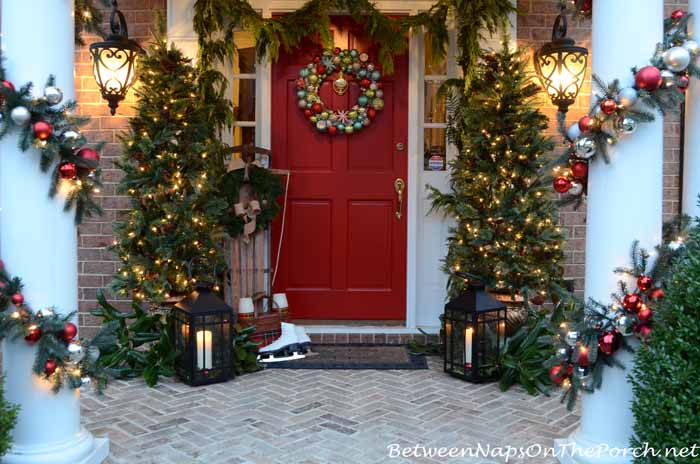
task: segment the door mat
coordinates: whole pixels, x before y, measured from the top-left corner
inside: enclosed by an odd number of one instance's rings
[[[265,364],[269,368],[300,369],[369,369],[376,370],[405,369],[409,370],[428,369],[427,362],[425,356],[411,354],[408,346],[400,345],[336,344],[332,345],[314,344],[311,348],[313,354],[309,354],[303,359]]]

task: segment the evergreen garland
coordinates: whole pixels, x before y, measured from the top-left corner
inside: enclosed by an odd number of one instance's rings
[[[74,0],[75,34],[75,44],[81,46],[85,45],[82,35],[85,31],[102,37],[106,36],[101,27],[104,19],[103,10],[95,6],[93,0]],[[112,0],[99,0],[103,8],[108,8]]]

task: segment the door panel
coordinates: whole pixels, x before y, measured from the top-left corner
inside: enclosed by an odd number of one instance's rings
[[[293,318],[404,320],[406,308],[406,192],[404,192],[403,214],[399,220],[395,214],[398,204],[393,182],[398,178],[407,180],[407,153],[397,149],[397,143],[407,144],[408,60],[406,56],[395,57],[395,75],[382,77],[385,105],[371,125],[352,135],[331,136],[316,131],[297,106],[296,85],[299,70],[322,51],[318,45],[307,43],[290,54],[281,49],[279,60],[273,66],[272,101],[272,150],[274,167],[292,169],[286,222],[275,291],[287,293]],[[369,47],[362,38],[362,27],[345,18],[338,18],[333,21],[336,46],[367,51],[372,62],[377,63],[376,49]],[[328,81],[321,86],[321,98],[331,108],[351,108],[359,93],[359,87],[353,81],[345,96],[336,95]],[[278,219],[273,228],[274,241],[279,241],[281,223]]]

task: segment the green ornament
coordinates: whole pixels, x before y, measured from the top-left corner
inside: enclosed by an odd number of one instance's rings
[[[312,116],[308,119],[313,123],[316,123],[318,120],[317,116]]]
[[[352,62],[352,58],[348,56],[345,56],[342,60],[343,64],[348,65],[350,65]]]
[[[309,93],[306,97],[307,102],[313,103],[317,99],[317,95],[316,94]]]
[[[383,99],[379,98],[375,98],[372,102],[372,106],[377,110],[381,110],[384,106],[384,102]]]
[[[357,119],[358,115],[357,111],[351,111],[348,113],[348,117],[351,119]]]
[[[320,115],[321,119],[328,119],[329,115],[330,114],[326,111],[322,111]]]
[[[350,56],[354,58],[356,58],[357,57],[359,53],[356,49],[352,49],[350,52]]]
[[[348,134],[352,134],[354,130],[353,126],[351,125],[347,125],[349,126],[345,126],[345,133]]]
[[[341,123],[337,125],[338,132],[339,131],[345,131],[345,125]]]
[[[358,104],[362,106],[366,106],[368,102],[368,97],[363,95],[358,98]]]
[[[306,68],[302,68],[299,72],[300,76],[303,77],[307,77],[309,74],[309,70]]]
[[[302,99],[306,97],[306,91],[304,90],[298,90],[297,93],[297,97],[300,99]]]
[[[362,129],[363,125],[363,123],[358,121],[353,124],[353,126],[354,130],[358,130]]]
[[[367,89],[365,92],[365,95],[370,98],[374,97],[375,95],[375,91],[371,89]]]

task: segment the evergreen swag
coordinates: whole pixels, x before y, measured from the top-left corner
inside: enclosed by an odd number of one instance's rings
[[[527,60],[521,51],[512,52],[504,39],[502,52],[482,52],[470,90],[466,94],[454,88],[448,100],[449,118],[448,139],[458,149],[458,157],[451,163],[450,194],[428,186],[434,209],[441,210],[456,218],[457,225],[451,228],[444,268],[449,274],[449,296],[456,296],[465,288],[465,276],[481,279],[492,289],[531,298],[539,304],[548,296],[556,300],[567,292],[562,287],[563,236],[557,224],[557,209],[549,197],[547,186],[539,175],[547,153],[553,146],[552,140],[541,134],[548,126],[548,118],[537,109],[535,98],[541,90],[527,70]],[[462,90],[462,83],[456,82],[457,89]]]
[[[195,4],[194,28],[199,37],[200,57],[200,67],[208,69],[230,57],[235,53],[234,31],[239,27],[252,31],[255,38],[258,58],[277,60],[280,46],[289,51],[300,46],[304,39],[320,40],[324,48],[333,49],[330,15],[344,12],[364,22],[366,32],[370,40],[379,47],[378,60],[385,74],[393,73],[393,56],[404,53],[408,45],[407,32],[422,29],[428,33],[432,55],[438,61],[444,58],[449,38],[447,26],[448,15],[452,13],[456,19],[458,41],[461,51],[459,62],[465,77],[464,83],[468,85],[479,51],[479,44],[483,30],[493,34],[507,19],[508,14],[515,11],[510,0],[437,0],[430,10],[411,16],[390,17],[381,13],[370,0],[310,0],[297,10],[277,18],[265,19],[245,0],[197,0]]]
[[[632,408],[635,420],[632,447],[644,447],[647,442],[649,447],[659,450],[694,446],[700,436],[700,385],[696,377],[700,367],[699,325],[700,315],[700,226],[696,223],[686,241],[684,256],[676,261],[671,270],[665,299],[656,314],[657,321],[650,342],[638,349],[635,358],[635,365],[630,377],[634,390],[634,398]],[[635,463],[651,463],[680,462],[678,455],[671,454],[666,459],[649,456],[636,458]]]

